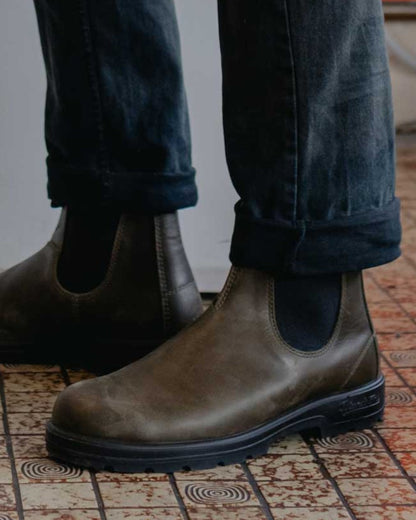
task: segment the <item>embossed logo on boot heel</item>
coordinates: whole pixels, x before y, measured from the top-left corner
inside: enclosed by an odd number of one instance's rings
[[[342,416],[349,416],[355,414],[360,411],[371,407],[376,406],[381,404],[381,400],[378,394],[374,394],[358,397],[350,397],[341,402],[339,409]]]

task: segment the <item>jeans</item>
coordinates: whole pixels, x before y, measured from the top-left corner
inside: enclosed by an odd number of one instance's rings
[[[390,79],[384,37],[381,0],[218,0],[223,77],[223,109],[226,152],[231,179],[239,195],[230,258],[235,265],[279,273],[310,274],[359,270],[391,261],[399,256],[401,232],[398,200],[395,196],[395,151]],[[167,213],[197,204],[197,199],[186,98],[182,74],[179,37],[173,0],[35,0],[47,75],[46,134],[48,153],[48,192],[54,206],[99,204],[150,214]]]

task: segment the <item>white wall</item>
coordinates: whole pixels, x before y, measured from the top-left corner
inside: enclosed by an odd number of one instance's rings
[[[176,0],[179,22],[181,27],[185,80],[187,86],[190,109],[194,151],[194,161],[198,174],[198,183],[200,198],[197,208],[184,211],[181,219],[186,247],[191,263],[194,267],[200,288],[207,291],[220,289],[225,278],[229,267],[228,255],[233,225],[233,207],[238,198],[229,179],[225,158],[223,132],[222,128],[221,71],[216,0]]]
[[[45,80],[33,5],[29,0],[2,0],[0,4],[0,267],[8,267],[39,249],[50,236],[58,216],[58,210],[50,210],[45,189],[46,176],[44,165],[45,150],[43,140],[43,113]],[[181,212],[185,243],[191,262],[195,269],[202,290],[214,290],[220,287],[228,267],[228,252],[233,222],[233,205],[237,198],[229,180],[225,163],[221,119],[221,84],[216,5],[216,0],[176,0],[182,35],[185,75],[191,112],[194,148],[194,163],[197,168],[200,199],[199,207]],[[412,72],[393,62],[393,77],[398,121],[416,117],[416,105],[414,98],[416,80]],[[416,47],[415,25],[404,29],[397,25],[391,29],[411,51]]]
[[[27,0],[2,0],[0,4],[0,267],[8,267],[39,249],[49,237],[57,220],[59,210],[50,209],[45,190],[46,177],[44,163],[46,153],[43,141],[43,114],[45,79],[33,4]],[[184,239],[190,260],[195,269],[202,290],[215,290],[220,287],[228,269],[228,251],[233,222],[233,205],[237,198],[229,180],[225,161],[221,120],[221,84],[216,2],[203,0],[177,0],[176,4],[182,33],[184,64],[192,124],[194,149],[194,162],[197,169],[200,200],[198,207],[181,212]]]
[[[393,86],[393,93],[395,109],[395,118],[398,125],[416,121],[416,71],[402,61],[390,51],[391,59],[391,70]],[[387,27],[387,34],[394,42],[398,43],[403,50],[410,55],[416,64],[416,22],[402,22],[390,21]]]
[[[39,47],[32,2],[23,0],[3,0],[0,5],[0,267],[7,267],[16,261],[35,251],[49,235],[56,219],[56,212],[49,210],[45,192],[44,158],[45,154],[42,132],[44,87],[43,65]]]

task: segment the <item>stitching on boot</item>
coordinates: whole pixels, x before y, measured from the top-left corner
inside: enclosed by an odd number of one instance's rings
[[[171,315],[170,302],[166,270],[165,254],[163,245],[161,216],[154,216],[155,234],[155,240],[157,264],[161,294],[161,298],[162,308],[164,327],[167,332],[171,325]]]
[[[237,278],[241,271],[241,269],[237,267],[233,266],[229,274],[224,287],[214,304],[215,309],[218,310],[223,306],[226,301],[231,290],[234,285]]]

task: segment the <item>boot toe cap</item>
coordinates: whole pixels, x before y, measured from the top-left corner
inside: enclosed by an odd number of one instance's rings
[[[106,402],[102,387],[97,380],[88,380],[71,385],[60,394],[57,399],[54,406],[51,423],[55,426],[70,433],[98,437],[106,437],[108,423],[109,413],[106,406]]]

